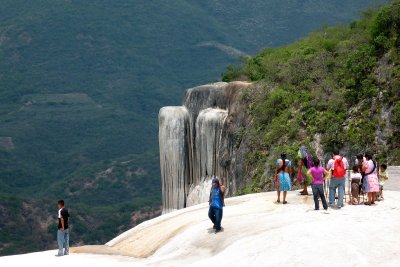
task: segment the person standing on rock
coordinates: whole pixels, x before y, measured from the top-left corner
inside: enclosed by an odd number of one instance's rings
[[[377,173],[377,167],[378,169],[377,163],[373,158],[371,154],[367,153],[365,155],[366,160],[363,164],[363,170],[364,174],[363,183],[363,191],[367,193],[368,199],[368,201],[364,204],[366,205],[370,205],[375,204],[375,202],[376,194],[379,193],[379,185]]]
[[[380,190],[379,195],[379,199],[382,200],[384,199],[383,192],[383,187],[388,179],[387,166],[386,164],[382,164],[380,167],[378,178],[379,178],[379,184]]]
[[[326,170],[331,171],[332,176],[329,187],[329,204],[332,205],[335,203],[336,189],[338,189],[338,200],[337,207],[340,209],[343,205],[345,182],[346,171],[349,167],[347,159],[345,157],[341,156],[338,150],[334,150],[332,157],[328,162]]]
[[[57,234],[58,252],[57,256],[69,255],[69,219],[69,214],[68,210],[64,207],[64,200],[59,200],[58,203],[58,230]]]
[[[324,168],[320,166],[320,161],[318,158],[314,158],[313,167],[312,167],[308,170],[307,175],[312,178],[311,187],[312,189],[315,206],[315,210],[319,210],[319,198],[321,199],[323,206],[323,208],[327,211],[328,207],[325,197],[323,188],[324,176],[328,174],[329,172],[324,169]]]
[[[308,170],[312,167],[312,156],[308,149],[304,146],[303,146],[299,148],[298,155],[299,161],[297,179],[299,183],[303,186],[303,190],[299,192],[302,195],[308,195],[308,191],[307,188],[311,183],[310,177],[307,174]]]
[[[209,203],[209,210],[208,215],[213,224],[214,224],[213,229],[215,229],[216,234],[217,233],[221,231],[221,223],[223,215],[224,198],[225,188],[217,177],[212,180],[212,186],[210,194]]]
[[[364,190],[363,186],[364,182],[364,174],[365,174],[363,170],[363,165],[365,161],[366,163],[366,158],[362,155],[364,154],[359,154],[356,156],[355,165],[356,167],[357,165],[358,171],[361,175],[361,182],[359,186],[359,193],[362,193],[364,196]]]
[[[291,182],[290,178],[292,175],[292,165],[291,161],[286,158],[286,153],[282,153],[280,159],[277,159],[276,164],[276,179],[278,184],[277,187],[277,203],[280,203],[280,192],[283,191],[283,204],[287,204],[286,198],[287,194],[288,193],[286,192],[291,190]]]

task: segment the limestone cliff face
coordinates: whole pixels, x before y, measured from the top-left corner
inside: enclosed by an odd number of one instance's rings
[[[183,106],[165,107],[160,110],[159,117],[159,138],[163,201],[163,213],[168,212],[207,201],[211,183],[211,178],[215,175],[221,178],[227,188],[227,195],[230,196],[235,193],[243,175],[243,161],[245,146],[238,143],[237,135],[240,129],[246,125],[248,116],[241,100],[242,90],[251,84],[239,82],[224,83],[220,82],[187,89]]]

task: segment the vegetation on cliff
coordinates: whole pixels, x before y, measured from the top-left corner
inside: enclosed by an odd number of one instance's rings
[[[318,147],[327,153],[334,148],[341,148],[349,158],[360,152],[371,151],[376,155],[377,159],[399,164],[400,158],[400,1],[396,0],[378,9],[371,9],[364,12],[362,20],[354,21],[347,26],[325,27],[292,44],[277,48],[267,48],[257,55],[247,60],[239,67],[229,66],[222,79],[228,81],[245,79],[256,82],[254,87],[244,94],[243,99],[249,104],[252,123],[244,133],[248,138],[251,149],[247,156],[247,161],[253,171],[252,175],[252,185],[245,189],[245,192],[258,191],[261,187],[268,186],[271,179],[265,175],[265,163],[271,166],[282,150],[286,151],[291,159],[296,158],[298,148],[302,145],[307,145],[314,150]]]

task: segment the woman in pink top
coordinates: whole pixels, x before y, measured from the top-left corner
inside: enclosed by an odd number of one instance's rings
[[[311,176],[312,180],[311,186],[313,194],[315,205],[315,210],[319,210],[319,202],[318,198],[320,197],[323,205],[323,208],[327,211],[328,207],[324,193],[323,188],[324,175],[329,173],[324,168],[320,166],[320,161],[317,157],[314,160],[314,167],[310,168],[306,175]]]
[[[380,192],[379,191],[379,185],[377,173],[377,164],[375,160],[374,162],[372,155],[368,153],[365,154],[366,161],[363,162],[363,164],[362,168],[364,173],[363,184],[363,190],[368,193],[368,201],[364,204],[367,205],[375,204],[376,193]]]

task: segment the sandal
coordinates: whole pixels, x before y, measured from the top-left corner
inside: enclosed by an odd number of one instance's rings
[[[288,202],[287,201],[283,201],[283,204],[287,204]]]
[[[280,203],[280,200],[277,200],[276,203]]]

